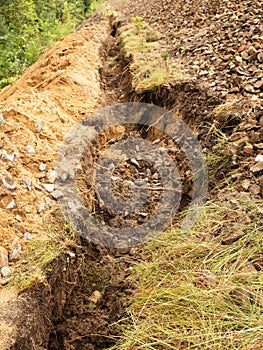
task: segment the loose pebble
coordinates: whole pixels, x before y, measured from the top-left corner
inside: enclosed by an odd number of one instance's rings
[[[20,215],[16,215],[16,217],[15,217],[18,222],[22,222],[23,220],[21,216]]]
[[[132,158],[130,159],[132,160],[130,160],[132,164],[136,165],[139,169],[140,166],[136,159]]]
[[[26,148],[27,152],[33,154],[31,153],[35,153],[35,148],[31,146],[27,145],[29,146],[26,146]]]
[[[64,195],[62,194],[64,193],[58,190],[56,190],[51,193],[51,194],[53,198],[57,200],[58,199],[63,197]]]
[[[19,238],[17,236],[13,239],[12,244],[13,247],[18,247],[19,245]]]
[[[46,178],[47,176],[47,178],[50,183],[54,183],[56,179],[57,175],[56,171],[54,170],[49,170],[47,173]]]
[[[8,278],[2,279],[0,282],[0,284],[1,286],[5,286],[6,285],[14,279],[14,277],[10,277]]]
[[[11,201],[6,207],[6,209],[10,210],[15,208],[15,204],[16,206],[15,200],[11,200]]]
[[[3,149],[2,154],[8,161],[13,162],[15,158],[16,153],[14,152],[15,153],[10,153],[5,150],[4,151]]]
[[[29,240],[33,237],[32,236],[29,232],[25,232],[24,237],[22,237],[26,240]]]
[[[46,203],[41,203],[39,206],[37,211],[38,213],[39,214],[44,212],[47,205]]]
[[[49,207],[50,209],[52,206],[52,201],[49,197],[45,197],[45,201],[46,203]]]
[[[51,192],[53,192],[55,188],[54,184],[43,184],[43,186],[46,190],[46,191],[50,193]]]
[[[2,267],[0,271],[2,276],[3,277],[5,278],[10,276],[12,273],[11,269],[9,267],[5,266],[3,267]]]
[[[37,121],[36,124],[36,132],[39,133],[40,133],[43,127],[41,123]]]
[[[10,251],[9,256],[9,260],[10,262],[14,262],[18,260],[19,260],[19,259],[21,255],[21,247],[17,247],[19,248],[15,248],[14,250]]]
[[[32,181],[29,179],[24,179],[22,180],[26,185],[27,188],[30,192],[32,189]]]
[[[263,155],[260,154],[259,153],[256,157],[255,161],[258,162],[263,162]]]
[[[8,174],[8,175],[2,178],[2,182],[5,187],[10,190],[15,190],[17,187],[16,183],[13,180],[11,174]]]
[[[39,166],[39,170],[41,171],[45,171],[47,166],[45,163],[41,163]]]

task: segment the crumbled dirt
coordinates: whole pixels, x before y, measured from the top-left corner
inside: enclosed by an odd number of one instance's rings
[[[129,265],[132,260],[132,255],[123,254],[93,246],[83,242],[81,247],[76,248],[76,257],[70,260],[70,266],[64,274],[62,278],[57,275],[49,274],[49,280],[55,300],[55,306],[52,311],[53,329],[51,332],[47,349],[54,350],[87,349],[87,350],[106,349],[114,344],[119,333],[118,329],[114,324],[118,319],[124,308],[127,304],[127,296],[130,292],[131,287],[125,282]],[[61,267],[65,265],[63,261]]]

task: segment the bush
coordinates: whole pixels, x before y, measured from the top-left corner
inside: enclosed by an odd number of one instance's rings
[[[76,24],[83,20],[88,12],[93,1],[89,0],[57,0],[53,1],[41,0],[0,0],[0,88],[12,83],[26,68],[35,62],[45,49],[53,42],[73,31]]]

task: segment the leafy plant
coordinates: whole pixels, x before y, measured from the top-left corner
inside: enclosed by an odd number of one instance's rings
[[[0,0],[0,88],[12,83],[27,67],[35,62],[47,46],[73,31],[76,24],[85,18],[87,13],[90,11],[90,7],[93,2],[92,0],[57,0],[53,2],[36,0]]]

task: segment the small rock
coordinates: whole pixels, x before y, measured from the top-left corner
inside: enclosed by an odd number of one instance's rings
[[[26,146],[26,149],[28,153],[35,153],[35,148],[31,146],[27,145],[29,146]]]
[[[19,248],[15,248],[14,250],[10,251],[9,256],[9,260],[10,262],[14,262],[18,260],[19,260],[19,259],[21,255],[21,247],[17,247]]]
[[[54,184],[43,184],[43,186],[46,190],[46,191],[50,193],[53,192],[55,187]]]
[[[0,127],[4,119],[3,114],[0,113]]]
[[[12,177],[9,173],[8,175],[2,178],[2,182],[5,187],[10,190],[14,190],[18,187],[17,186],[15,182],[13,182]]]
[[[41,123],[37,121],[36,124],[36,132],[39,133],[40,133],[43,127]]]
[[[17,236],[13,239],[12,243],[12,246],[16,248],[19,247],[19,238]]]
[[[245,60],[247,60],[249,57],[248,53],[246,51],[242,51],[241,53],[241,57]]]
[[[29,232],[25,232],[24,237],[22,237],[26,240],[29,240],[33,237],[32,236]]]
[[[8,253],[6,249],[4,247],[0,246],[0,268],[2,268],[4,266],[8,266]]]
[[[246,306],[248,302],[252,303],[253,301],[253,295],[248,291],[243,288],[239,287],[238,287],[234,289],[230,292],[230,295],[235,303],[239,305],[243,303],[246,303]]]
[[[89,298],[88,296],[88,300],[96,304],[101,298],[102,296],[101,292],[100,292],[96,290],[96,292],[95,290]]]
[[[251,84],[247,83],[244,87],[245,91],[250,93],[254,93],[254,88]]]
[[[53,198],[57,200],[58,199],[63,197],[64,195],[62,191],[56,190],[51,193],[51,194]]]
[[[74,202],[68,202],[67,205],[68,203],[68,208],[74,212],[75,214],[77,212],[77,208]]]
[[[205,287],[212,287],[216,285],[216,276],[209,270],[207,269],[201,272],[201,273],[195,282],[195,285],[200,288]]]
[[[3,150],[2,153],[6,159],[12,162],[14,161],[16,153],[10,153],[5,150]]]
[[[43,204],[40,204],[37,211],[38,213],[39,214],[45,211],[45,209],[47,205],[46,203],[41,203]]]
[[[45,171],[47,166],[45,163],[41,163],[39,166],[39,170],[41,171]]]
[[[55,170],[50,170],[48,171],[46,176],[50,183],[54,183],[57,177],[57,174]]]
[[[12,273],[12,272],[9,267],[5,266],[3,266],[0,271],[3,278],[9,277]]]
[[[248,154],[253,154],[254,152],[253,145],[249,143],[246,143],[244,147],[243,146],[243,151]]]
[[[15,217],[18,222],[22,222],[23,220],[21,216],[20,215],[16,215],[16,217]]]
[[[258,61],[261,63],[263,63],[263,51],[261,51],[257,56]]]
[[[7,278],[3,279],[0,281],[0,285],[2,286],[5,286],[15,278],[13,277],[9,277]]]
[[[6,278],[0,281],[0,285],[3,286],[5,286],[6,285],[14,279],[14,277],[8,277],[10,278]]]
[[[52,208],[52,201],[49,197],[45,197],[45,200],[46,204],[50,207],[48,208]]]
[[[250,170],[254,173],[258,172],[262,170],[263,170],[263,161],[259,161],[261,162],[258,162],[252,166],[251,165]]]
[[[237,62],[242,63],[242,57],[240,56],[236,56],[235,59]]]
[[[6,207],[6,209],[10,210],[15,208],[15,204],[16,206],[15,200],[11,200],[11,201]]]
[[[225,245],[229,245],[235,242],[236,242],[244,236],[244,232],[241,230],[237,230],[237,231],[231,234],[222,240],[222,244]]]
[[[263,155],[259,154],[258,154],[255,159],[256,162],[263,162]]]
[[[152,180],[159,180],[160,177],[158,172],[155,172],[152,177]]]
[[[31,191],[32,189],[32,181],[29,179],[23,179],[22,181],[24,182],[28,190]]]
[[[262,89],[263,87],[263,79],[262,79],[258,81],[254,84],[254,88],[258,89]]]
[[[132,160],[130,160],[132,164],[136,165],[139,169],[140,166],[136,159],[132,158],[130,159]]]

